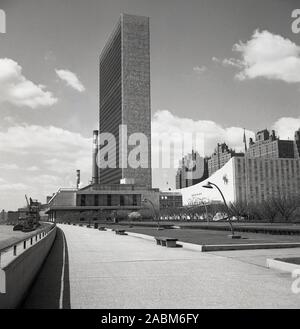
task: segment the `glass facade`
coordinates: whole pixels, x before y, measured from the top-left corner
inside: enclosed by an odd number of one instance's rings
[[[116,149],[113,149],[111,154],[110,160],[114,163],[116,168],[113,168],[113,164],[110,168],[100,168],[100,184],[119,184],[120,180],[122,177],[122,171],[119,167],[119,157],[117,156],[119,153],[119,127],[122,123],[122,85],[121,81],[122,77],[121,64],[122,57],[121,44],[121,25],[119,21],[117,27],[103,51],[100,57],[100,113],[99,117],[100,121],[100,133],[110,133],[115,137],[116,145]],[[101,141],[104,143],[100,147],[100,152],[109,141]],[[107,152],[99,157],[106,160],[107,156]],[[106,152],[108,149],[106,146]]]
[[[92,207],[96,206],[103,207],[109,206],[107,207],[114,206],[141,206],[141,195],[139,194],[80,194],[77,198],[77,206],[83,206]]]

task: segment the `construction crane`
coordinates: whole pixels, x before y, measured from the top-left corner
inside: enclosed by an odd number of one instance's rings
[[[16,226],[15,224],[14,230],[20,230],[24,232],[27,232],[35,230],[40,224],[39,223],[40,217],[39,213],[40,209],[40,205],[38,201],[34,200],[30,197],[28,201],[28,198],[26,194],[25,196],[27,206],[24,210],[20,211],[19,222]]]

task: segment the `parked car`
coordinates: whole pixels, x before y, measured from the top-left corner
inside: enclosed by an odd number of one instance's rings
[[[213,221],[223,221],[228,219],[228,216],[226,214],[219,212],[213,217]]]

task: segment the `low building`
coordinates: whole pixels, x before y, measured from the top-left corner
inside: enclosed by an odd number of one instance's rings
[[[182,207],[183,203],[182,202],[182,195],[180,192],[168,191],[161,191],[160,194],[160,209],[173,208],[178,208]]]
[[[127,219],[129,213],[134,212],[140,212],[143,217],[152,217],[153,212],[152,203],[157,212],[159,209],[159,190],[136,185],[120,184],[112,185],[92,184],[78,190],[74,189],[61,189],[53,196],[48,205],[47,213],[49,216],[50,221],[60,221],[81,222],[88,221],[88,222],[107,219],[113,219],[117,217],[120,219]]]
[[[238,202],[238,201],[259,203],[270,198],[296,196],[300,196],[300,159],[285,159],[257,158],[233,157],[219,170],[206,180],[199,184],[178,191],[183,194],[183,204],[188,205],[196,194],[202,193],[200,196],[210,201],[222,201],[222,197],[216,188],[210,189],[203,188],[209,181],[216,184],[222,191],[227,202]]]

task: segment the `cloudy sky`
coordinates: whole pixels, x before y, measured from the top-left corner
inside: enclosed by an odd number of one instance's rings
[[[82,169],[82,184],[88,184],[91,174],[91,140],[92,130],[98,128],[98,58],[107,38],[116,23],[121,12],[151,16],[151,65],[153,133],[201,131],[205,136],[205,154],[211,153],[216,143],[226,141],[231,147],[242,149],[243,128],[247,128],[247,136],[260,129],[275,128],[282,138],[293,138],[294,131],[300,127],[300,34],[294,34],[291,29],[293,10],[300,6],[295,0],[138,0],[0,0],[0,9],[5,10],[7,18],[7,34],[0,34],[0,208],[15,209],[24,204],[24,194],[43,200],[60,186],[73,187],[75,183],[75,169]],[[153,185],[162,188],[174,186],[175,178],[171,171],[153,171]]]

